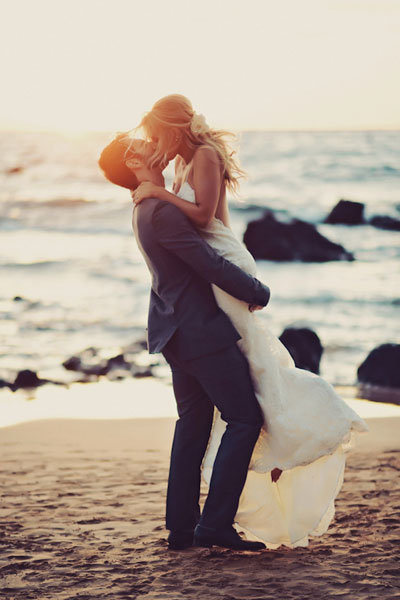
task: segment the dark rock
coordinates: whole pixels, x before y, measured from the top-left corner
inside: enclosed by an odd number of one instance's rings
[[[320,362],[323,351],[323,347],[317,334],[309,328],[286,328],[281,335],[279,339],[285,346],[291,355],[297,368],[308,370],[319,375]]]
[[[77,356],[73,356],[68,359],[62,363],[65,369],[73,371],[81,371],[82,367],[82,363],[80,358]]]
[[[400,344],[388,343],[380,346],[372,350],[364,361],[359,367],[357,373],[359,382],[361,383],[396,388],[400,388]]]
[[[380,215],[376,215],[370,219],[369,223],[375,227],[386,230],[400,231],[400,220],[389,216]]]
[[[107,366],[107,363],[102,361],[100,363],[88,366],[83,366],[81,370],[81,372],[87,375],[93,375],[98,376],[96,377],[102,376],[107,374],[109,370]]]
[[[6,381],[2,379],[0,379],[0,389],[6,387],[11,387],[12,384],[11,383]]]
[[[120,354],[116,356],[111,358],[107,361],[107,365],[108,371],[115,369],[124,370],[130,370],[131,366],[131,363],[130,363],[125,360],[124,354]]]
[[[20,296],[15,296],[13,299],[14,302],[20,302],[24,300],[25,299]]]
[[[95,348],[88,348],[80,353],[69,358],[61,364],[68,370],[79,372],[87,376],[95,376],[97,377],[106,375],[112,371],[119,371],[118,375],[124,372],[126,377],[131,372],[132,364],[126,360],[124,354],[120,354],[107,360],[98,358],[97,356],[98,352]],[[113,379],[117,378],[117,374],[113,374]]]
[[[337,260],[354,260],[354,256],[340,245],[332,242],[320,234],[313,225],[297,219],[287,222],[278,221],[271,211],[266,211],[262,218],[248,223],[244,236],[244,242],[248,249],[255,259],[261,259],[281,261],[323,262]]]
[[[88,364],[83,362],[79,356],[73,356],[68,359],[61,364],[68,370],[74,371],[82,373],[86,375],[92,375],[99,376],[107,374],[109,369],[106,361],[101,361],[97,363],[92,363]]]
[[[341,199],[336,205],[325,219],[325,223],[335,224],[358,225],[364,223],[364,217],[363,215],[364,207],[363,203],[346,200]]]
[[[64,367],[68,370],[80,372],[86,375],[90,375],[99,376],[107,374],[108,370],[107,361],[96,358],[98,353],[97,348],[89,347],[78,354],[71,357],[62,363]]]
[[[34,388],[44,384],[48,381],[41,379],[37,377],[37,373],[27,369],[19,372],[18,373],[12,386],[14,390],[21,388]]]
[[[131,370],[133,377],[138,378],[152,377],[153,373],[151,368],[146,366],[142,366],[134,365],[132,369]]]
[[[148,377],[153,375],[151,367],[138,365],[135,362],[135,354],[141,353],[147,346],[146,340],[138,340],[138,341],[124,348],[124,352],[110,358],[108,360],[100,358],[98,350],[92,347],[85,350],[69,358],[62,363],[67,370],[80,372],[84,377],[78,381],[86,382],[94,381],[100,376],[106,376],[111,380],[119,380],[130,376],[137,377]]]

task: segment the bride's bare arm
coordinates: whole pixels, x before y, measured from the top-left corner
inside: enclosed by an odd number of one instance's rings
[[[196,227],[206,227],[214,217],[217,207],[220,193],[221,183],[221,174],[219,161],[216,153],[212,148],[202,147],[197,150],[193,159],[193,185],[195,193],[195,203],[187,201],[150,182],[145,182],[139,185],[133,194],[133,201],[137,204],[146,198],[152,197],[169,202],[181,210],[192,222]]]

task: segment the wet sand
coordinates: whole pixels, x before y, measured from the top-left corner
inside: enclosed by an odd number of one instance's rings
[[[357,447],[349,454],[344,484],[336,502],[336,517],[328,532],[320,538],[313,538],[308,548],[269,550],[254,554],[220,549],[191,548],[181,552],[168,551],[163,519],[169,452],[174,420],[169,418],[108,420],[47,419],[0,428],[1,473],[0,536],[0,587],[2,600],[91,600],[172,599],[276,600],[341,598],[368,599],[400,597],[400,569],[398,563],[400,543],[400,500],[399,477],[400,466],[399,417],[369,419],[370,433],[359,436]]]

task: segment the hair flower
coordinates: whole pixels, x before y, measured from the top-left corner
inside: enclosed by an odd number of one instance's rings
[[[193,134],[197,135],[201,134],[200,135],[205,133],[210,130],[210,127],[209,127],[203,114],[200,114],[194,113],[190,123],[190,128]]]

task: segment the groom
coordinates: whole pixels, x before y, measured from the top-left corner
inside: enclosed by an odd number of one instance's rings
[[[240,337],[227,315],[218,307],[211,286],[211,282],[231,295],[247,303],[250,310],[267,305],[270,295],[269,288],[217,254],[199,235],[195,228],[179,209],[165,201],[149,198],[135,207],[133,217],[133,228],[137,242],[152,276],[152,285],[148,321],[148,348],[150,353],[162,352],[171,368],[179,418],[176,424],[171,455],[167,497],[166,526],[170,531],[168,542],[171,549],[183,549],[192,545],[209,547],[213,545],[244,550],[260,550],[266,547],[262,543],[243,540],[233,527],[234,520],[253,449],[263,423],[263,418],[254,392],[247,361],[236,344]],[[214,405],[218,408],[227,426],[216,455],[207,498],[201,516],[199,504],[201,463],[206,450],[213,419]],[[161,168],[149,168],[144,161],[137,164],[134,175],[137,182],[150,181],[164,186]]]

